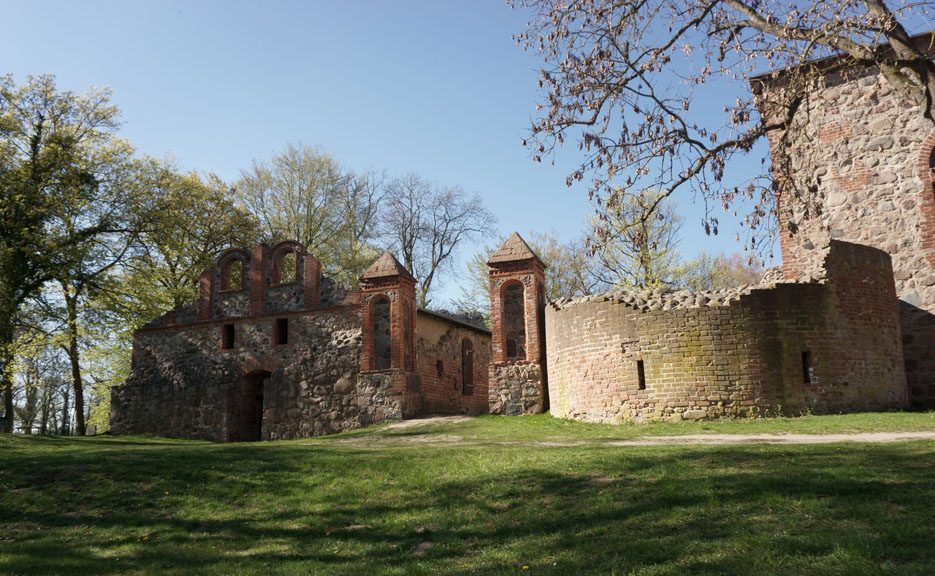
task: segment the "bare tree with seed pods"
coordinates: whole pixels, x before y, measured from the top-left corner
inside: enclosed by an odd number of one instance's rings
[[[899,0],[510,0],[512,5],[530,11],[532,20],[516,40],[525,49],[538,52],[543,60],[539,84],[544,96],[525,142],[537,162],[549,157],[567,140],[576,142],[584,157],[566,182],[586,181],[591,197],[599,206],[616,203],[645,190],[658,190],[658,202],[679,190],[688,189],[705,203],[704,229],[716,235],[719,225],[713,207],[746,211],[747,247],[756,247],[757,239],[775,231],[777,182],[806,204],[816,195],[814,183],[791,175],[808,173],[793,163],[794,151],[810,97],[820,92],[829,76],[877,69],[892,89],[898,90],[932,120],[935,89],[932,34],[913,36],[913,27],[930,26],[933,1]],[[772,141],[772,170],[765,158],[756,174],[734,178],[728,168],[767,137]],[[779,78],[782,69],[780,87],[757,93],[758,80]],[[606,226],[595,231],[599,241],[607,234]]]

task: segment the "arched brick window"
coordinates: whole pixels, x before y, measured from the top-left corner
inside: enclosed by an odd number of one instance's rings
[[[524,288],[521,283],[511,283],[504,288],[502,294],[502,328],[506,355],[507,359],[526,359],[526,344]]]
[[[273,255],[271,282],[274,285],[294,283],[298,280],[298,260],[296,250],[289,248],[278,251]]]
[[[230,258],[223,263],[221,267],[220,278],[220,290],[234,292],[244,290],[244,265],[243,261],[237,258]]]
[[[473,395],[474,391],[474,378],[473,371],[474,349],[472,341],[466,338],[462,340],[461,347],[462,383],[462,394],[467,395]]]
[[[374,299],[372,303],[372,319],[373,335],[372,368],[376,370],[391,368],[392,348],[390,313],[390,300],[383,295]]]

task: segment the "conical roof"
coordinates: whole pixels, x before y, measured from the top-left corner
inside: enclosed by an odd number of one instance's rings
[[[541,260],[517,232],[513,232],[500,248],[495,251],[488,260],[488,264],[493,264],[532,259],[538,261],[541,265]]]
[[[401,276],[406,278],[413,279],[412,275],[406,269],[389,251],[386,251],[362,274],[361,279],[371,279],[395,276]]]

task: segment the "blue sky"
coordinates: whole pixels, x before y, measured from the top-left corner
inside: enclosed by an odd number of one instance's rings
[[[499,219],[500,233],[553,230],[566,241],[579,236],[592,211],[583,188],[566,188],[565,177],[579,158],[576,145],[567,145],[553,165],[533,163],[520,143],[536,107],[537,56],[522,51],[510,37],[523,29],[528,15],[509,8],[502,0],[377,2],[221,1],[95,1],[5,0],[2,5],[6,20],[4,70],[20,82],[29,74],[56,74],[59,87],[81,92],[93,85],[110,87],[123,116],[122,134],[145,154],[175,157],[183,168],[215,172],[231,182],[256,158],[267,159],[292,141],[321,146],[351,168],[386,170],[391,176],[408,172],[479,193]],[[687,255],[743,249],[734,239],[734,225],[726,219],[717,238],[705,237],[699,224],[702,208],[682,194],[678,207],[684,218],[682,250]],[[440,296],[457,296],[452,280]],[[476,249],[470,245],[461,252],[462,261]]]

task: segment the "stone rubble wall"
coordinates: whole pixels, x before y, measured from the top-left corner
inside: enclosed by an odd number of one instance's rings
[[[826,89],[812,95],[798,115],[797,146],[793,160],[799,188],[817,184],[816,206],[808,208],[790,195],[781,199],[780,226],[783,263],[788,279],[806,274],[820,266],[824,249],[832,239],[876,247],[892,255],[905,357],[905,368],[911,401],[918,407],[935,407],[935,194],[928,162],[935,145],[935,126],[923,116],[921,109],[892,88],[883,76],[867,72],[851,79],[830,78]],[[773,134],[770,142],[774,148],[780,135]]]
[[[362,403],[357,386],[361,337],[359,307],[350,306],[289,314],[289,344],[273,345],[273,317],[266,317],[139,330],[136,335],[132,373],[124,385],[112,388],[111,429],[116,434],[152,434],[160,436],[227,440],[232,431],[229,426],[232,392],[250,374],[270,372],[263,386],[263,439],[297,438],[337,432],[361,426],[358,407]],[[233,350],[221,350],[221,329],[225,323],[234,323],[237,344]]]
[[[735,416],[816,413],[904,407],[906,392],[891,267],[887,256],[879,250],[833,241],[829,248],[827,274],[792,282],[704,293],[620,292],[556,302],[546,308],[549,399],[553,416],[596,422],[696,419]],[[803,355],[809,351],[813,365],[810,384],[805,382]],[[640,390],[637,361],[643,361],[646,388]]]
[[[494,363],[489,366],[489,407],[490,413],[510,416],[541,413],[545,411],[547,402],[544,389],[542,385],[544,378],[542,367],[537,363],[517,361]]]

